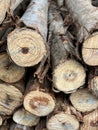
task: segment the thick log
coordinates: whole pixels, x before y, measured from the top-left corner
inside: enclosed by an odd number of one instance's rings
[[[45,56],[47,52],[46,47],[47,32],[47,17],[48,5],[48,1],[46,0],[31,0],[30,5],[28,7],[26,11],[19,21],[20,25],[20,28],[16,28],[13,32],[10,33],[7,39],[8,43],[8,50],[11,57],[14,62],[20,66],[32,66],[38,64]],[[21,25],[22,24],[26,27],[21,27]]]
[[[98,109],[88,114],[83,117],[83,125],[81,126],[81,130],[98,130]]]
[[[13,121],[17,123],[17,124],[24,125],[29,127],[37,125],[40,119],[40,118],[30,113],[23,108],[18,110],[13,114]]]
[[[23,97],[23,96],[22,92],[18,89],[17,90],[16,86],[7,84],[5,83],[0,83],[0,93],[1,91],[0,98],[0,115],[11,115],[14,111],[15,109],[22,105]]]
[[[6,16],[6,13],[10,11],[10,13],[14,13],[13,12],[17,7],[23,0],[2,0],[4,1],[0,1],[0,7],[1,5],[0,14],[0,25],[2,23]]]
[[[23,105],[24,103],[24,108],[31,113],[37,116],[45,116],[52,112],[55,106],[55,101],[53,95],[49,89],[48,88],[46,84],[40,84],[35,78],[35,81],[33,77],[32,77],[29,82],[27,86],[26,93],[25,95]]]
[[[50,9],[49,14],[50,12],[49,18],[50,24],[49,29],[50,33],[50,37],[51,47],[50,45],[51,53],[51,60],[53,68],[53,79],[54,87],[60,91],[62,91],[66,93],[70,93],[74,91],[85,83],[85,75],[86,77],[85,71],[82,65],[73,59],[71,58],[72,54],[76,54],[74,52],[74,47],[73,47],[71,42],[68,36],[66,35],[65,37],[64,32],[63,21],[61,17],[57,11],[56,9],[56,5],[52,3],[51,4]],[[62,34],[64,36],[59,36]],[[56,16],[56,20],[55,18]],[[54,14],[56,15],[53,15]],[[71,87],[68,87],[69,86]]]
[[[77,118],[73,115],[71,113],[71,109],[69,105],[68,107],[68,104],[64,102],[64,99],[60,97],[58,98],[57,99],[56,106],[52,114],[50,114],[49,118],[48,116],[47,125],[47,129],[50,130],[66,130],[64,129],[69,130],[74,130],[72,129],[77,130],[79,129],[79,122]]]
[[[26,126],[20,125],[15,123],[11,123],[9,130],[35,130],[33,128]]]
[[[70,100],[73,106],[79,111],[85,113],[85,112],[89,112],[97,108],[98,106],[98,98],[97,100],[96,96],[92,95],[93,94],[88,91],[90,90],[83,88],[85,89],[82,89],[78,90],[70,95]]]
[[[98,32],[97,34],[98,26],[98,16],[97,18],[98,12],[98,8],[94,7],[91,3],[91,0],[81,1],[83,0],[74,0],[76,1],[70,0],[65,0],[65,2],[69,10],[73,17],[74,21],[77,26],[78,31],[77,38],[79,43],[83,43],[82,50],[82,56],[85,63],[89,65],[94,66],[98,65],[98,61],[96,60],[98,57],[98,43],[97,45],[98,37]],[[88,14],[89,11],[89,16]]]
[[[20,67],[13,63],[11,61],[9,57],[6,53],[1,53],[0,56],[0,79],[8,83],[14,83],[18,81],[23,78],[23,77],[25,73],[25,68]]]
[[[69,56],[71,52],[68,52],[70,48],[70,43],[68,39],[68,38],[60,36],[53,35],[55,36],[53,37],[52,38],[51,51],[51,55],[53,70],[53,79],[54,87],[60,91],[63,91],[65,93],[71,93],[81,86],[85,83],[85,79],[86,75],[85,70],[81,64],[72,58],[69,57]],[[71,87],[68,87],[69,86]]]

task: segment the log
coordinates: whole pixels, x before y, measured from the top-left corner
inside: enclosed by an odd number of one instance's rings
[[[68,38],[67,34],[65,35],[62,17],[60,15],[58,11],[57,13],[56,6],[54,3],[51,3],[50,9],[49,14],[50,12],[49,18],[50,24],[49,28],[50,40],[51,43],[50,48],[51,53],[50,51],[52,65],[53,71],[53,79],[54,87],[60,91],[62,91],[66,93],[70,93],[74,91],[85,83],[85,75],[86,77],[85,71],[82,65],[75,60],[69,57],[74,54],[74,47],[73,47],[69,37]],[[53,15],[54,14],[56,15]],[[63,36],[60,36],[61,35]],[[68,87],[69,86],[71,87]]]
[[[14,123],[13,122],[10,126],[9,130],[35,130],[33,128],[26,126],[21,125]]]
[[[66,104],[68,103],[64,103],[64,99],[62,97],[61,99],[62,94],[59,98],[58,96],[57,99],[56,106],[52,114],[50,114],[49,118],[48,116],[47,125],[47,129],[50,130],[66,130],[64,129],[69,130],[78,130],[79,128],[79,122],[75,116],[71,114],[70,107]]]
[[[3,123],[3,119],[1,115],[0,118],[0,127]]]
[[[87,65],[94,66],[98,65],[98,61],[96,60],[98,57],[98,43],[97,45],[98,37],[98,31],[97,33],[98,27],[98,16],[97,18],[98,12],[98,8],[94,7],[91,3],[91,0],[86,0],[85,2],[81,0],[74,0],[76,1],[70,0],[66,0],[65,3],[73,17],[74,22],[76,25],[76,30],[78,30],[77,37],[78,44],[79,43],[83,43],[82,46],[82,57],[84,61]],[[88,14],[89,11],[89,16]]]
[[[37,80],[32,77],[29,81],[27,85],[27,89],[26,90],[23,104],[25,109],[31,113],[37,116],[45,116],[52,112],[55,106],[55,100],[52,93],[49,89],[47,85],[48,84],[42,83],[44,84],[40,84]]]
[[[20,28],[17,28],[8,35],[7,42],[9,54],[14,62],[18,65],[21,66],[33,66],[39,63],[45,56],[47,52],[46,48],[47,30],[47,17],[48,5],[48,1],[46,0],[31,0],[30,4],[27,9],[26,11],[19,21]]]
[[[6,53],[1,53],[0,56],[0,79],[4,81],[5,82],[9,83],[13,83],[17,82],[22,79],[25,73],[25,68],[20,67],[15,64],[12,62],[11,61],[9,57]]]
[[[70,45],[69,40],[65,38],[67,37],[57,36],[55,34],[53,38],[52,36],[51,53],[51,57],[53,69],[53,79],[54,87],[60,91],[63,91],[65,93],[73,93],[71,92],[75,91],[81,86],[85,83],[85,79],[86,75],[84,67],[78,62],[74,59],[73,58],[69,58],[70,53],[67,50],[71,47],[69,47]],[[66,47],[67,49],[64,48]],[[68,87],[69,86],[71,87]]]
[[[12,13],[23,0],[2,0],[4,1],[0,1],[0,7],[1,5],[0,14],[0,23],[1,25],[6,16],[6,13],[10,11],[11,15]]]
[[[22,92],[13,85],[12,85],[5,83],[0,83],[0,93],[1,91],[0,98],[0,115],[11,115],[14,111],[15,109],[22,105],[23,97],[23,96]]]
[[[79,111],[83,113],[87,112],[91,112],[92,111],[98,107],[98,98],[97,100],[96,96],[92,95],[93,94],[89,92],[88,89],[85,88],[83,89],[78,90],[70,95],[70,100],[73,106]]]
[[[23,108],[22,108],[18,110],[13,114],[13,121],[17,123],[18,124],[30,127],[37,125],[40,119],[40,118],[30,113]]]
[[[57,0],[57,3],[59,7],[63,6],[64,4],[64,0]]]
[[[81,126],[81,130],[98,130],[98,109],[96,109],[96,110],[88,114],[83,117],[83,125]]]

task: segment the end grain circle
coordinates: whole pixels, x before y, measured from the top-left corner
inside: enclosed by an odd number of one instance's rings
[[[26,67],[33,66],[39,63],[46,54],[46,47],[43,39],[41,35],[34,30],[26,28],[22,28],[20,29],[16,29],[8,35],[8,40],[7,38],[8,44],[8,50],[11,57],[14,62],[18,65],[24,67],[22,66]]]

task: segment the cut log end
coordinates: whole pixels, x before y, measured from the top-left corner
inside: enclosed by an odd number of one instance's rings
[[[16,88],[14,86],[2,83],[0,83],[0,93],[1,91],[0,98],[0,114],[3,115],[11,115],[15,109],[21,105],[22,104],[23,96],[21,92]]]
[[[92,79],[91,80],[89,85],[89,89],[93,92],[94,96],[95,94],[98,98],[98,76],[96,76]]]
[[[24,109],[19,109],[19,110],[15,112],[13,116],[13,120],[18,124],[22,125],[29,126],[29,127],[37,125],[40,119],[40,118],[30,113]]]
[[[42,37],[37,31],[25,28],[20,28],[22,29],[17,29],[10,33],[10,35],[8,37],[8,50],[10,55],[12,59],[17,65],[22,66],[28,67],[29,66],[33,66],[39,63],[43,58],[46,54],[46,47],[44,41]]]
[[[54,86],[56,88],[61,91],[66,92],[64,93],[69,93],[75,90],[81,86],[85,83],[85,78],[86,76],[84,68],[77,62],[73,60],[69,60],[67,61],[66,61],[63,63],[57,66],[57,68],[55,68],[53,76]]]
[[[24,99],[24,106],[26,110],[37,116],[45,116],[52,112],[55,106],[55,102],[53,98],[48,94],[43,92],[37,91],[32,91],[26,95]]]
[[[50,130],[66,130],[64,129],[69,130],[78,130],[79,128],[79,123],[77,119],[72,115],[66,114],[61,112],[61,113],[55,115],[50,118],[47,123],[47,129]]]
[[[81,112],[89,112],[97,108],[98,106],[98,101],[96,97],[86,89],[81,89],[77,91],[76,92],[71,94],[70,98],[71,102],[76,109]]]
[[[95,66],[98,65],[98,59],[97,61],[98,57],[98,33],[96,33],[92,35],[86,40],[85,41],[83,44],[82,53],[83,59],[85,63],[91,66]]]
[[[14,83],[18,81],[23,78],[23,77],[25,73],[25,68],[20,67],[11,62],[7,54],[6,53],[2,53],[1,55],[0,53],[0,79],[6,82],[10,83]]]

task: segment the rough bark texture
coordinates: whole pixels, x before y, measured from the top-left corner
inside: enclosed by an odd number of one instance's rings
[[[71,102],[74,107],[79,111],[85,113],[85,112],[89,112],[97,108],[98,106],[98,100],[93,94],[92,96],[92,92],[91,94],[87,89],[81,89],[79,90],[78,90],[75,92],[71,94],[70,99]]]
[[[13,63],[11,61],[9,57],[6,53],[2,53],[1,55],[0,53],[0,79],[6,82],[10,83],[14,83],[18,81],[23,78],[23,77],[25,73],[25,68],[20,67]]]
[[[13,114],[13,118],[14,122],[16,122],[18,124],[22,125],[29,126],[29,127],[37,125],[40,119],[40,118],[30,113],[23,108],[18,110]]]
[[[63,98],[60,97],[63,95],[60,95],[59,99],[57,96],[57,100],[55,110],[53,112],[49,117],[47,121],[47,129],[50,130],[66,130],[64,129],[69,130],[74,130],[72,129],[77,130],[79,129],[79,122],[75,116],[71,114],[71,110],[69,105],[68,107],[68,104],[65,103]]]
[[[98,109],[96,109],[96,110],[88,114],[83,117],[83,125],[81,126],[81,130],[98,130]]]
[[[24,99],[24,103],[23,103],[26,110],[33,114],[37,116],[45,116],[52,112],[55,106],[55,101],[53,96],[51,92],[50,93],[48,88],[47,90],[47,85],[45,84],[40,84],[36,79],[35,81],[33,77],[32,77],[29,82],[27,86],[26,93]]]
[[[98,57],[98,43],[97,45],[98,37],[98,33],[94,33],[97,31],[98,27],[98,16],[97,18],[98,12],[98,8],[97,8],[93,6],[92,7],[91,0],[84,0],[86,1],[78,0],[66,0],[65,2],[67,6],[73,17],[74,21],[77,25],[78,30],[78,34],[77,36],[78,42],[82,43],[83,41],[82,52],[82,56],[84,61],[89,65],[94,66],[98,65],[98,61],[96,60]],[[89,11],[89,16],[88,14]]]
[[[20,27],[22,23],[26,27],[17,28],[12,32],[9,35],[7,40],[8,42],[8,50],[11,57],[13,61],[17,64],[21,66],[32,66],[39,63],[45,56],[47,52],[45,43],[47,38],[47,17],[48,5],[48,1],[46,0],[42,0],[38,1],[34,0],[31,0],[30,4],[27,9],[26,11],[20,20]]]
[[[23,95],[20,90],[15,87],[15,86],[4,83],[0,83],[0,93],[1,91],[0,98],[0,114],[3,115],[11,115],[15,109],[21,105],[23,100]]]

